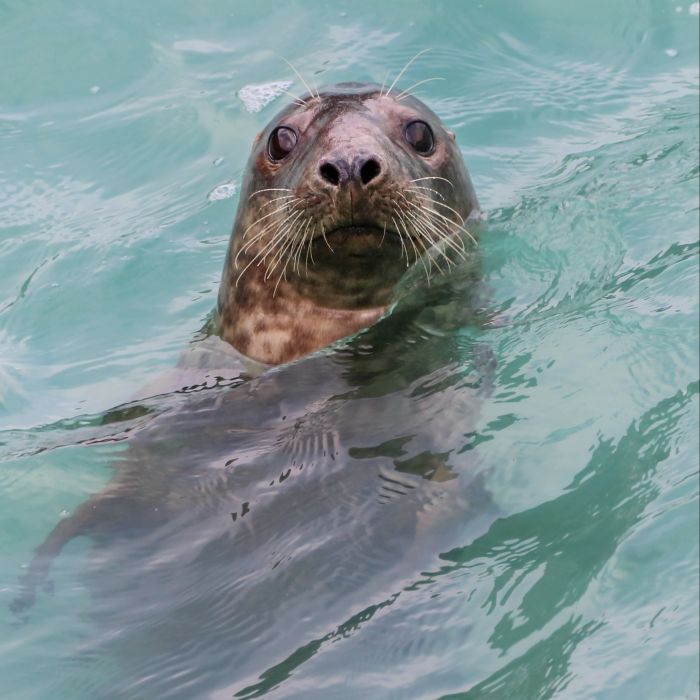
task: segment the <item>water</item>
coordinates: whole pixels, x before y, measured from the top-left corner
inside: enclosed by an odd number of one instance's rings
[[[388,698],[697,698],[698,685],[698,3],[651,1],[575,4],[541,0],[519,5],[508,3],[100,3],[0,4],[0,441],[0,687],[7,698],[221,697]],[[481,330],[468,318],[469,280],[454,279],[425,296],[423,310],[397,314],[343,347],[262,378],[259,384],[160,397],[148,405],[159,417],[108,413],[171,367],[212,310],[244,163],[253,137],[283,103],[278,89],[296,78],[277,55],[283,55],[314,81],[382,80],[426,46],[404,83],[440,76],[418,92],[456,133],[488,219],[480,245],[495,325]],[[24,622],[8,612],[21,570],[53,525],[106,485],[115,469],[137,476],[142,500],[128,503],[132,522],[106,517],[92,538],[76,538],[52,568],[53,596],[42,591]],[[430,481],[436,449],[456,480]],[[492,371],[479,358],[486,353],[498,360]]]

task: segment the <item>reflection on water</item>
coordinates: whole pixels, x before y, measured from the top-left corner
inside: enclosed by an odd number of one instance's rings
[[[159,409],[159,398],[146,407],[139,403],[111,412],[101,428],[81,426],[79,430],[108,431],[90,442],[126,441],[127,449],[114,454],[115,478],[102,493],[77,510],[77,534],[89,535],[96,542],[84,580],[91,597],[87,612],[96,629],[78,658],[85,664],[110,658],[116,674],[84,690],[113,697],[133,697],[146,678],[150,692],[160,697],[200,697],[215,689],[258,677],[240,696],[252,697],[279,682],[279,661],[287,675],[340,633],[335,630],[355,627],[395,597],[432,558],[427,543],[439,550],[450,548],[465,529],[483,531],[497,511],[483,485],[483,474],[471,449],[480,407],[493,381],[494,366],[487,348],[476,346],[474,354],[445,337],[426,333],[423,319],[456,321],[445,315],[456,286],[444,281],[397,308],[394,314],[339,351],[315,356],[232,387],[219,387],[194,393],[174,408]],[[19,603],[31,604],[31,589]],[[469,302],[458,319],[468,319]],[[460,298],[469,301],[469,289]]]
[[[696,698],[698,686],[698,17],[691,3],[552,3],[398,4],[360,1],[349,8],[312,2],[299,5],[126,5],[118,10],[11,2],[0,10],[0,279],[0,676],[11,697],[306,698]],[[489,220],[481,231],[482,286],[466,268],[428,287],[419,282],[375,328],[326,352],[241,383],[231,376],[129,402],[171,368],[213,308],[242,169],[253,137],[281,105],[280,97],[252,112],[250,87],[296,80],[272,52],[280,52],[314,81],[381,80],[425,47],[434,47],[410,68],[412,82],[440,76],[419,92],[456,133]],[[32,550],[86,502],[86,535],[71,540],[52,565],[53,595],[41,588],[23,621],[8,610]]]

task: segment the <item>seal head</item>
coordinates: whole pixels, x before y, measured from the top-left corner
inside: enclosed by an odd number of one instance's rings
[[[428,107],[409,94],[386,94],[377,84],[341,83],[306,96],[281,111],[256,138],[247,167],[219,292],[219,335],[248,357],[271,365],[291,361],[372,324],[385,312],[395,285],[410,266],[420,262],[428,270],[448,259],[444,251],[463,251],[464,222],[478,213],[478,201],[455,139]]]

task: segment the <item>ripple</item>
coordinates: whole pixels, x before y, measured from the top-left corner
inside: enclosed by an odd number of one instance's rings
[[[27,623],[4,634],[0,674],[17,696],[190,698],[203,696],[356,697],[683,697],[697,693],[697,523],[698,211],[697,2],[510,3],[409,3],[401,6],[360,0],[347,12],[316,2],[262,9],[251,3],[213,9],[128,3],[117,11],[17,3],[0,12],[0,93],[8,97],[0,119],[2,226],[0,233],[0,378],[2,473],[0,594],[12,596],[20,568],[53,525],[113,477],[127,490],[109,501],[90,536],[69,545],[56,562],[54,596],[41,595]],[[480,239],[489,307],[499,310],[498,322],[482,328],[469,313],[471,283],[456,276],[399,302],[394,312],[359,338],[235,388],[217,380],[202,389],[118,405],[172,365],[212,309],[231,224],[231,205],[210,203],[236,197],[251,140],[266,123],[266,110],[300,88],[277,54],[288,56],[311,83],[393,78],[412,57],[429,46],[401,83],[444,77],[417,90],[457,135],[483,205],[491,210]]]
[[[269,104],[281,95],[285,93],[292,85],[292,81],[276,81],[271,83],[246,85],[238,91],[238,95],[248,112],[255,113],[260,111]]]
[[[238,191],[239,187],[237,183],[233,181],[229,181],[216,186],[207,196],[207,201],[212,202],[228,199],[234,196]]]

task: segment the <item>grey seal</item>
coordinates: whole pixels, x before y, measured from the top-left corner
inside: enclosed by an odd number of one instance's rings
[[[408,267],[421,263],[428,275],[450,263],[448,254],[462,255],[471,235],[464,223],[479,216],[479,203],[455,137],[423,102],[408,93],[396,93],[373,84],[343,83],[320,89],[293,102],[273,118],[255,140],[246,170],[218,295],[219,329],[221,337],[244,355],[271,366],[297,359],[374,323],[387,309],[394,289]]]

